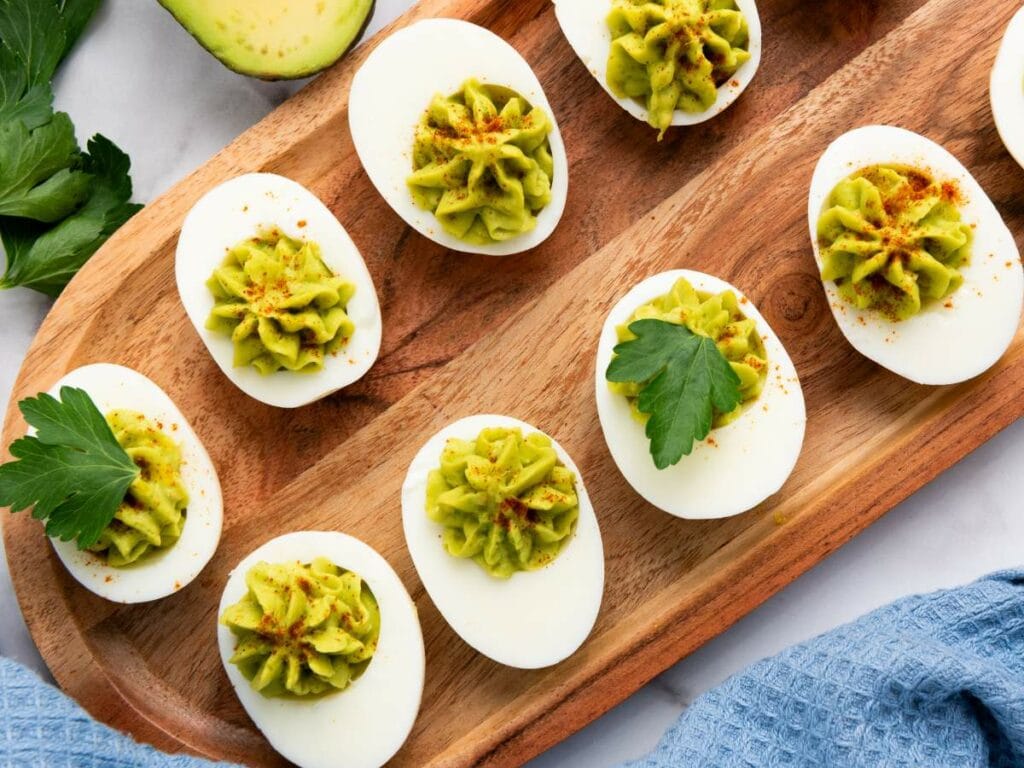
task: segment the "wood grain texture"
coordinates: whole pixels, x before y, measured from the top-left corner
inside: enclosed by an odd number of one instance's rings
[[[855,354],[835,327],[814,267],[806,223],[806,193],[815,160],[833,138],[856,125],[886,121],[921,132],[951,149],[980,180],[1015,232],[1024,231],[1024,174],[1002,148],[990,118],[986,81],[1002,31],[1018,4],[1012,0],[821,0],[762,0],[766,55],[751,88],[727,113],[702,127],[672,131],[663,143],[606,97],[562,38],[548,0],[424,0],[396,25],[424,17],[455,16],[486,25],[511,41],[536,69],[561,124],[571,163],[570,197],[564,220],[552,239],[531,253],[502,260],[451,254],[407,229],[376,194],[356,158],[346,124],[350,77],[375,42],[361,48],[132,220],[84,269],[52,310],[30,351],[6,415],[4,445],[24,431],[14,401],[47,388],[68,369],[97,360],[124,363],[152,377],[179,405],[206,444],[222,475],[226,509],[225,534],[214,560],[196,582],[170,598],[148,605],[121,608],[88,594],[64,572],[35,522],[23,514],[3,520],[12,577],[30,629],[58,682],[98,718],[159,746],[260,765],[281,763],[243,713],[221,669],[215,645],[216,605],[228,572],[244,555],[271,536],[297,529],[341,529],[365,540],[391,561],[418,604],[427,648],[427,682],[420,719],[394,766],[515,766],[586,724],[742,616],[1024,412],[1024,333],[995,368],[972,382],[938,389],[912,385]],[[602,319],[619,296],[645,276],[680,266],[712,272],[739,286],[756,302],[792,355],[804,384],[809,420],[803,456],[783,491],[748,514],[722,521],[691,522],[674,519],[643,503],[614,468],[600,431],[592,394],[594,357]],[[552,669],[530,672],[507,670],[471,651],[443,621],[414,573],[401,533],[399,490],[408,463],[425,438],[455,418],[482,411],[515,414],[557,437],[580,465],[597,510],[606,547],[607,589],[594,635],[574,657]],[[173,284],[173,250],[183,215],[206,190],[236,173],[258,170],[283,173],[312,188],[343,221],[366,258],[380,294],[385,325],[381,358],[365,379],[334,397],[295,412],[271,409],[247,398],[221,375],[186,319]]]

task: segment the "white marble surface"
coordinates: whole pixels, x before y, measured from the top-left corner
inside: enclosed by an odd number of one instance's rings
[[[1021,543],[1024,539],[1024,423],[1020,421],[889,514],[874,527],[716,639],[647,686],[611,713],[538,759],[533,768],[560,766],[600,768],[644,753],[693,698],[747,664],[843,622],[902,595],[960,583],[996,569],[1024,564]],[[292,85],[258,83],[230,73],[209,56],[152,0],[110,0],[61,74],[57,86],[57,105],[71,113],[82,141],[94,131],[103,131],[131,154],[138,200],[152,199],[199,164],[287,96]],[[25,290],[0,292],[0,403],[6,402],[23,355],[48,306],[48,301]],[[44,672],[44,667],[24,629],[5,569],[0,572],[0,651]],[[409,0],[378,0],[375,29],[410,4]]]

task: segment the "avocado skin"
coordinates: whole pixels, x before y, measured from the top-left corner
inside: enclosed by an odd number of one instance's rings
[[[297,80],[320,73],[339,61],[360,42],[376,10],[376,0],[372,0],[360,27],[348,45],[336,58],[321,65],[297,72],[285,74],[275,73],[271,71],[253,71],[234,65],[220,57],[199,35],[195,34],[178,14],[174,7],[174,0],[156,0],[160,5],[208,52],[216,58],[228,69],[236,73],[266,81]]]

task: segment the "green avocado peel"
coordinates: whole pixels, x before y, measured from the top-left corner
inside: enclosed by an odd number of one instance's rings
[[[539,212],[552,201],[551,184],[555,172],[549,139],[553,124],[543,109],[533,106],[513,90],[468,79],[454,95],[436,95],[416,128],[413,152],[413,174],[406,180],[415,205],[434,214],[445,232],[473,246],[502,242],[535,228]]]
[[[316,558],[310,564],[258,562],[246,575],[247,592],[241,600],[225,610],[220,620],[238,639],[231,659],[255,690],[267,697],[314,697],[344,690],[362,675],[371,662],[378,643],[381,621],[379,606],[369,586],[356,573],[344,569],[324,558]]]
[[[700,113],[709,109],[718,98],[718,88],[732,77],[743,63],[750,59],[748,23],[733,0],[613,0],[607,23],[612,40],[607,67],[607,85],[618,98],[637,100],[646,106],[650,125],[659,130],[659,141],[670,126],[675,112]]]
[[[359,40],[372,17],[375,0],[325,0],[294,2],[287,0],[159,0],[160,4],[206,49],[232,71],[267,80],[292,79],[310,76],[327,68],[348,52]]]
[[[568,546],[580,515],[575,475],[559,460],[550,438],[538,432],[525,436],[519,428],[492,427],[482,430],[474,441],[449,439],[441,456],[440,466],[428,474],[426,508],[429,519],[443,526],[442,543],[452,557],[471,559],[493,577],[505,579],[520,571],[536,570],[552,562]]]
[[[342,350],[356,330],[345,309],[355,293],[355,285],[336,275],[323,263],[317,243],[296,240],[275,229],[269,229],[233,247],[206,283],[216,302],[206,323],[207,329],[230,336],[234,345],[234,366],[252,366],[263,375],[283,370],[313,374],[322,369],[327,357]]]
[[[959,270],[970,263],[974,231],[961,217],[962,194],[954,182],[939,182],[924,170],[896,165],[879,165],[861,169],[839,183],[832,191],[817,222],[817,236],[822,261],[821,280],[835,282],[840,297],[858,308],[872,310],[893,322],[910,319],[930,303],[940,302],[953,294],[964,282]]]

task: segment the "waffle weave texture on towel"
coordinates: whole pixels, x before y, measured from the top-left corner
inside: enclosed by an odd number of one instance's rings
[[[627,765],[633,768],[1024,768],[1024,570],[995,574],[963,587],[900,600],[839,628],[754,665],[697,699],[648,757]]]
[[[0,657],[0,768],[212,768],[216,766],[227,768],[228,764],[210,762],[182,755],[166,755],[148,746],[139,744],[118,732],[93,720],[82,708],[55,688],[39,679],[34,673],[8,659]]]

